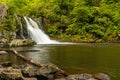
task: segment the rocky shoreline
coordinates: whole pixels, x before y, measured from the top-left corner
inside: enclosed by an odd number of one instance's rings
[[[62,75],[62,70],[60,71],[56,65],[52,64],[44,64],[41,68],[39,67],[28,64],[22,65],[18,65],[20,66],[10,63],[12,62],[5,62],[7,63],[2,63],[0,66],[0,79],[7,80],[51,80],[60,75],[61,73]]]
[[[103,73],[89,74],[90,73],[74,74],[68,75],[65,71],[59,68],[55,65],[51,63],[47,64],[42,64],[33,60],[33,59],[25,57],[20,54],[13,48],[13,51],[12,51],[14,55],[22,59],[26,64],[21,65],[17,65],[10,62],[5,62],[0,64],[0,80],[110,80],[110,78],[107,74]],[[2,55],[6,55],[9,54],[9,51],[1,51],[0,53],[1,57]]]
[[[0,66],[0,80],[2,79],[3,80],[110,80],[110,77],[106,74],[103,73],[91,74],[86,73],[78,74],[67,75],[63,70],[59,69],[56,65],[49,63],[50,64],[45,64],[41,67],[34,66],[30,64],[18,65],[16,65],[10,62],[4,62],[6,63],[1,63]],[[59,76],[63,77],[58,79]]]

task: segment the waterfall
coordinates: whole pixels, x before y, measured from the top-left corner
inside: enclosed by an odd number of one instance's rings
[[[25,39],[23,31],[23,26],[21,20],[21,18],[19,16],[18,19],[20,26],[20,34],[21,38]]]
[[[60,43],[54,40],[52,40],[49,38],[50,37],[46,35],[39,27],[37,23],[37,22],[34,21],[30,18],[24,17],[24,19],[25,19],[28,32],[28,34],[31,38],[33,40],[38,44],[55,44]]]

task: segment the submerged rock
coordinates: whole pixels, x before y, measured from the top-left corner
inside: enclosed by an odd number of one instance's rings
[[[102,73],[98,73],[94,75],[89,74],[85,73],[81,74],[76,74],[70,75],[65,78],[55,79],[56,80],[110,80],[110,77],[106,74]]]
[[[92,75],[90,74],[85,73],[81,74],[69,75],[67,78],[67,80],[86,80],[92,78]]]
[[[93,78],[100,80],[110,80],[110,77],[106,74],[102,73],[98,73],[92,76],[95,77]]]
[[[33,40],[29,39],[15,39],[10,42],[10,46],[31,46],[36,44]]]

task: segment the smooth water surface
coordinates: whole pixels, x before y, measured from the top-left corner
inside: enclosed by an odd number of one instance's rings
[[[108,74],[111,78],[111,80],[120,80],[120,44],[87,44],[83,43],[81,44],[63,44],[43,45],[38,45],[31,47],[19,47],[15,49],[19,51],[19,53],[20,53],[28,57],[33,58],[33,59],[38,61],[42,63],[48,63],[50,62],[55,64],[64,70],[68,73],[70,74],[81,73],[85,72],[86,73],[90,73],[94,74],[95,73],[102,72]],[[0,56],[0,62],[3,62],[8,60],[13,62],[19,64],[21,63],[20,59],[18,59],[14,56],[10,54],[8,55]]]

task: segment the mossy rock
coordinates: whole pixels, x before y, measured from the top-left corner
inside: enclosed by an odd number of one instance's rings
[[[19,47],[20,46],[31,46],[36,44],[33,40],[27,39],[15,39],[10,42],[10,46],[18,47],[17,46]]]

